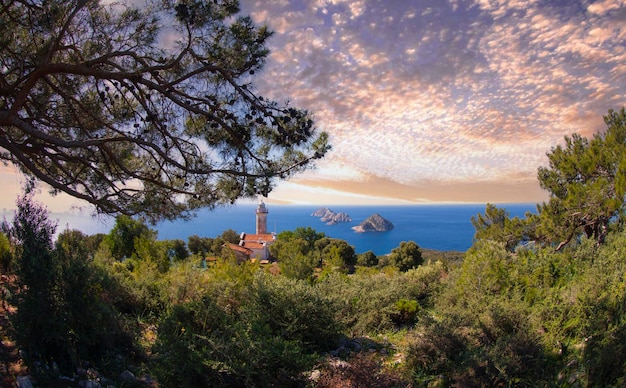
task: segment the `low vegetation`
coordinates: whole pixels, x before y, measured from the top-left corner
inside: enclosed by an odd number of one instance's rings
[[[551,201],[538,207],[537,213],[511,219],[506,210],[490,204],[471,220],[476,229],[474,244],[466,253],[425,251],[413,242],[403,242],[388,255],[378,256],[369,251],[357,255],[349,244],[305,227],[281,233],[271,252],[277,261],[265,266],[250,262],[239,263],[224,244],[237,236],[229,230],[214,238],[191,236],[188,241],[158,241],[156,233],[138,219],[120,216],[108,235],[88,236],[74,230],[57,231],[46,210],[27,193],[19,200],[13,221],[3,223],[0,238],[0,267],[2,271],[2,346],[1,379],[9,385],[26,372],[41,386],[63,381],[65,385],[85,385],[88,380],[102,385],[311,387],[582,386],[626,386],[626,237],[623,220],[626,167],[621,160],[626,114],[610,112],[607,131],[590,141],[575,138],[550,152],[551,168],[540,170],[540,181],[551,190]],[[609,191],[613,201],[593,201]],[[612,150],[607,156],[596,155],[603,150]],[[574,200],[573,193],[588,200]]]

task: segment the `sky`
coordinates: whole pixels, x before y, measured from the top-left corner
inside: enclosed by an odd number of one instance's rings
[[[275,33],[270,42],[271,53],[264,71],[256,81],[259,92],[276,98],[290,100],[294,105],[311,111],[319,128],[330,133],[333,150],[315,169],[281,184],[268,198],[276,202],[401,203],[460,202],[544,202],[549,194],[539,187],[537,168],[547,165],[547,152],[575,132],[588,137],[605,127],[603,117],[610,108],[619,109],[626,104],[626,1],[528,0],[360,0],[243,0],[241,9],[258,23],[267,24]]]
[[[318,128],[329,133],[333,149],[314,169],[280,183],[265,201],[272,203],[322,204],[401,204],[455,202],[500,203],[547,201],[548,194],[540,188],[536,176],[538,167],[547,165],[546,152],[575,132],[588,137],[605,127],[602,115],[626,105],[626,1],[550,0],[310,0],[242,0],[242,12],[275,32],[269,43],[270,57],[255,82],[259,93],[311,111]],[[3,193],[0,208],[12,208],[22,183],[14,167],[0,166],[0,186]],[[41,196],[53,212],[85,205],[64,196],[49,198],[43,189]]]

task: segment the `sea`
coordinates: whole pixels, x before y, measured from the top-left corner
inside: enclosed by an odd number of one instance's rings
[[[376,255],[388,254],[403,241],[415,241],[421,248],[448,251],[465,251],[471,246],[475,230],[471,222],[471,217],[485,212],[486,204],[448,204],[390,205],[342,205],[326,206],[336,213],[343,212],[351,216],[352,222],[328,225],[312,215],[321,205],[287,205],[267,204],[268,213],[267,218],[268,231],[278,233],[295,229],[299,227],[310,227],[330,237],[344,240],[355,247],[356,254],[372,250]],[[237,232],[255,233],[255,204],[248,203],[201,211],[191,220],[166,221],[150,227],[157,230],[159,240],[180,239],[186,241],[191,234],[203,237],[216,237],[226,230],[231,229]],[[57,232],[67,229],[78,229],[87,234],[108,233],[114,225],[114,218],[95,218],[86,214],[51,213],[49,219],[57,222]],[[358,233],[350,229],[376,213],[392,222],[395,227],[391,231]],[[518,216],[522,217],[527,212],[536,212],[536,203],[516,203],[514,204],[497,204],[498,207],[506,209],[511,217]],[[5,210],[4,218],[10,221],[13,215]]]
[[[486,204],[439,204],[394,206],[386,205],[351,206],[347,205],[327,206],[333,211],[347,213],[353,221],[328,225],[311,214],[321,206],[301,205],[276,205],[268,204],[267,226],[269,231],[278,233],[295,229],[299,227],[310,227],[330,237],[344,240],[355,247],[356,254],[372,250],[376,255],[388,254],[403,241],[414,241],[422,248],[446,251],[465,251],[471,246],[475,230],[471,222],[471,217],[485,212]],[[166,222],[157,225],[159,239],[184,239],[193,234],[203,237],[214,237],[220,235],[225,229],[232,229],[239,232],[255,233],[255,213],[256,205],[246,204],[199,213],[195,219],[186,222],[182,221]],[[352,227],[357,225],[376,212],[395,225],[391,231],[358,233],[353,231]],[[536,204],[532,203],[500,204],[496,206],[506,209],[511,217],[518,216],[523,217],[526,212],[536,212]]]

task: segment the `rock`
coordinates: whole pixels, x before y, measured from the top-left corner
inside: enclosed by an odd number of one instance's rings
[[[18,376],[16,380],[16,386],[19,388],[33,388],[33,385],[31,381],[29,376]]]
[[[148,386],[152,386],[156,381],[150,375],[146,374],[145,374],[138,380],[143,384]]]
[[[321,376],[321,371],[318,369],[316,369],[312,371],[309,377],[309,380],[314,382],[318,380]]]
[[[100,388],[101,386],[99,382],[91,380],[87,380],[85,386],[85,388]]]
[[[390,221],[375,213],[359,224],[359,225],[352,227],[354,231],[359,233],[364,232],[372,232],[374,231],[379,232],[393,230],[394,226]]]
[[[324,207],[325,208],[320,208],[313,212],[311,215],[315,217],[320,217],[321,221],[327,223],[327,225],[334,225],[340,222],[351,222],[352,220],[348,214],[344,212],[336,213],[328,208]]]
[[[326,217],[322,218],[322,221],[335,223],[344,222],[351,222],[352,220],[350,216],[347,213],[343,212],[338,212],[340,213],[335,213],[330,217]]]
[[[120,374],[119,379],[126,382],[132,382],[136,381],[136,379],[135,375],[131,372],[127,370],[125,370]]]
[[[312,216],[320,218],[325,216],[328,212],[332,212],[329,208],[323,207],[324,208],[320,208],[313,212],[311,215]]]

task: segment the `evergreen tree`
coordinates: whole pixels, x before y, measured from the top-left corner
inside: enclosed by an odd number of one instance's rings
[[[400,271],[405,272],[413,268],[420,266],[423,262],[422,254],[419,246],[413,241],[402,241],[399,246],[393,249],[389,257],[390,260]]]
[[[499,208],[493,204],[488,203],[486,206],[484,214],[479,213],[475,216],[471,216],[471,222],[475,229],[474,241],[489,240],[503,243],[508,251],[513,251],[521,242],[536,240],[535,232],[535,223],[536,219],[530,214],[526,214],[526,218],[522,219],[518,217],[510,218],[509,212],[503,208]]]
[[[607,128],[604,132],[596,133],[591,140],[576,134],[565,138],[565,146],[556,146],[548,153],[549,167],[539,167],[538,176],[542,188],[550,191],[550,198],[548,202],[538,206],[539,214],[539,233],[549,242],[557,243],[557,251],[578,235],[583,234],[601,244],[606,237],[610,223],[623,218],[624,202],[626,191],[626,118],[626,112],[623,107],[620,111],[610,110],[604,118]]]
[[[150,1],[137,7],[132,1],[108,2],[93,0],[8,1],[0,0],[0,130],[0,159],[17,166],[33,180],[48,183],[54,192],[63,192],[93,204],[99,212],[131,215],[142,214],[152,221],[192,216],[196,209],[234,202],[237,198],[269,193],[277,179],[284,179],[306,168],[328,151],[327,134],[316,130],[309,112],[260,96],[252,84],[254,74],[262,69],[269,52],[265,44],[272,33],[264,26],[256,26],[249,17],[238,16],[238,0],[198,1]]]
[[[58,315],[62,297],[57,286],[56,281],[61,273],[61,269],[52,252],[53,238],[57,226],[48,219],[48,212],[46,208],[33,201],[33,191],[27,190],[26,194],[18,199],[16,212],[9,230],[10,235],[17,246],[17,266],[18,284],[21,290],[17,295],[17,312],[13,319],[19,346],[26,350],[27,361],[38,360],[49,361],[57,355],[63,344],[61,322],[50,318]]]

